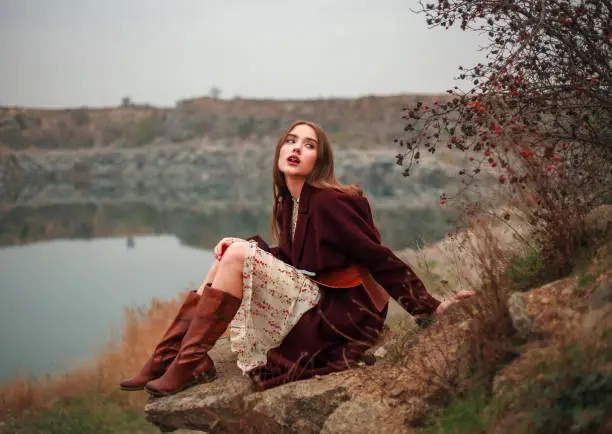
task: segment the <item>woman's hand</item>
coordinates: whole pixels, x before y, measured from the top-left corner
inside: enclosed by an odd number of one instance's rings
[[[231,237],[227,237],[225,238],[224,238],[215,246],[213,251],[216,259],[220,261],[222,257],[228,247],[232,244],[236,242],[240,242],[245,241],[245,240],[238,238]]]
[[[468,291],[464,290],[459,292],[455,294],[453,298],[443,301],[438,307],[435,312],[435,314],[441,314],[452,305],[462,300],[476,295],[476,291]]]

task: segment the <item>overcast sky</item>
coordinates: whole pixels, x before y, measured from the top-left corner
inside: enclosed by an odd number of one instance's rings
[[[417,0],[98,0],[0,0],[0,104],[43,107],[114,106],[126,95],[134,101],[169,107],[179,99],[207,95],[213,85],[222,89],[222,97],[268,98],[356,97],[371,94],[391,94],[409,92],[442,92],[454,84],[452,79],[459,64],[472,63],[480,58],[477,49],[483,38],[457,30],[427,29],[423,16],[411,12]]]

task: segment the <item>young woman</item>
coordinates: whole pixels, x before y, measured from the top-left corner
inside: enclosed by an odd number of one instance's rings
[[[193,385],[212,380],[215,376],[214,364],[207,353],[229,326],[231,348],[243,373],[249,374],[261,390],[287,382],[346,369],[354,364],[362,353],[376,341],[385,320],[390,295],[412,315],[440,313],[450,305],[474,293],[463,292],[442,303],[431,296],[415,273],[388,248],[382,245],[368,202],[359,186],[340,184],[335,176],[332,150],[325,132],[314,122],[296,121],[282,135],[274,152],[272,231],[279,245],[271,248],[257,235],[248,239],[223,238],[214,249],[216,260],[200,289],[189,293],[180,310],[146,364],[136,376],[121,383],[122,390],[146,390],[153,396],[170,395]]]

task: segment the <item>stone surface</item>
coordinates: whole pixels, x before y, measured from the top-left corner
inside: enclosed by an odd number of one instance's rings
[[[318,378],[286,384],[266,391],[249,395],[244,399],[247,406],[255,412],[265,416],[274,421],[282,432],[309,433],[319,433],[329,416],[342,404],[348,401],[351,397],[346,387],[342,386],[342,381],[334,381],[340,378],[336,376],[326,376],[324,380]]]
[[[162,431],[183,430],[200,430],[211,434],[240,432],[253,433],[316,433],[359,432],[347,431],[351,424],[368,428],[364,432],[401,432],[413,405],[400,406],[395,400],[374,396],[367,396],[370,391],[350,386],[362,381],[358,377],[363,371],[358,368],[287,384],[261,392],[255,391],[250,380],[241,373],[237,367],[227,339],[221,339],[210,353],[217,367],[218,377],[213,382],[193,387],[171,397],[151,398],[145,407],[146,418]],[[385,418],[385,430],[377,431],[377,421]],[[376,369],[375,365],[367,369]]]
[[[518,334],[520,336],[524,338],[536,331],[536,326],[534,320],[529,315],[527,307],[527,293],[519,292],[514,292],[509,296],[508,307],[513,326]]]
[[[601,282],[593,289],[589,298],[589,308],[591,311],[595,310],[604,309],[608,307],[612,302],[612,280],[605,280]]]
[[[249,380],[237,369],[227,341],[218,343],[211,355],[221,371],[218,379],[209,384],[197,386],[171,397],[151,399],[145,409],[147,419],[166,432],[175,429],[198,429],[212,434],[234,432],[259,433],[320,433],[369,432],[400,433],[423,424],[431,412],[431,400],[440,393],[444,393],[445,383],[437,380],[460,381],[470,370],[470,344],[462,337],[465,332],[464,320],[454,324],[453,333],[447,334],[443,353],[433,352],[428,343],[433,339],[440,339],[440,327],[431,327],[423,331],[419,343],[410,353],[413,360],[404,367],[394,366],[385,360],[340,372],[282,385],[262,392],[253,390]],[[390,344],[394,333],[387,329],[373,352]],[[422,368],[443,376],[434,381]],[[456,322],[450,315],[443,322]],[[454,369],[448,369],[449,363]]]
[[[164,431],[169,431],[180,428],[202,430],[209,432],[233,432],[243,416],[243,396],[253,391],[252,382],[239,371],[229,347],[229,342],[227,337],[219,340],[210,354],[214,361],[217,369],[218,376],[213,382],[188,389],[171,397],[151,398],[145,407],[146,419]]]
[[[326,420],[320,432],[323,434],[335,434],[339,433],[348,434],[375,433],[385,433],[389,434],[398,433],[405,433],[408,429],[405,420],[406,416],[402,408],[398,408],[398,404],[393,400],[383,398],[377,399],[365,397],[356,397],[356,398],[341,404]]]
[[[601,321],[605,317],[612,315],[612,276],[608,276],[607,278],[599,282],[593,289],[589,297],[588,303],[589,311],[585,319],[585,324],[590,325],[594,325]]]

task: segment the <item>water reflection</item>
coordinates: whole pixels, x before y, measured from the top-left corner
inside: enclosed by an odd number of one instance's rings
[[[89,239],[121,236],[127,238],[127,245],[135,248],[132,237],[142,235],[172,234],[188,245],[201,248],[212,248],[222,236],[246,237],[257,232],[268,238],[270,221],[270,210],[260,205],[227,204],[222,206],[185,206],[166,208],[157,205],[137,202],[129,203],[114,203],[72,203],[32,206],[22,205],[6,207],[0,213],[0,246],[18,245],[57,239]],[[447,216],[438,208],[413,207],[400,203],[380,203],[373,201],[373,212],[385,243],[394,248],[413,247],[423,240],[434,240],[440,238],[448,229]]]

